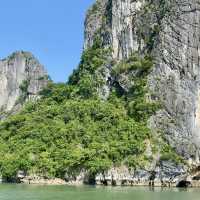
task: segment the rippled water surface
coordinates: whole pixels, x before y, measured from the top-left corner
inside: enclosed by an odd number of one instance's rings
[[[148,188],[138,187],[91,187],[87,186],[81,187],[56,186],[41,186],[19,185],[12,185],[2,184],[0,187],[0,200],[200,200],[200,189],[194,189],[180,190],[175,188],[171,189],[164,189],[156,188],[152,190]]]

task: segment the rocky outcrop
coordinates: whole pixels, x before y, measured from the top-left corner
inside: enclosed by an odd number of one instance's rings
[[[200,77],[200,15],[200,5],[198,0],[171,0],[167,1],[157,0],[150,1],[146,0],[106,0],[95,3],[96,12],[89,11],[86,21],[85,36],[85,48],[90,47],[97,34],[101,37],[105,46],[111,46],[113,50],[113,59],[118,62],[136,52],[142,56],[146,54],[153,56],[154,60],[154,67],[148,78],[148,85],[152,94],[149,98],[159,100],[162,105],[162,109],[154,116],[149,121],[149,126],[155,134],[158,132],[162,132],[165,139],[176,151],[180,155],[188,161],[189,166],[196,166],[200,165],[199,157],[200,153],[200,87],[199,83]],[[126,89],[129,84],[126,77],[122,77],[117,81],[121,87]],[[168,170],[176,171],[172,164],[167,166]],[[107,80],[113,80],[112,73],[107,73],[111,75]],[[126,83],[124,86],[124,79]]]
[[[18,179],[20,180],[19,182],[21,183],[35,185],[67,185],[67,182],[65,180],[58,178],[47,178],[39,176],[35,176],[37,175],[33,176],[27,176],[23,178]]]
[[[167,187],[200,187],[200,172],[199,174],[200,169],[196,169],[190,172],[192,173],[187,173],[187,169],[182,165],[178,165],[168,161],[164,161],[152,171],[147,170],[149,169],[140,169],[136,170],[130,169],[125,166],[118,167],[114,167],[107,171],[91,176],[87,170],[82,170],[78,173],[77,171],[74,175],[66,173],[63,178],[59,178],[47,177],[42,175],[34,174],[28,174],[24,171],[18,171],[18,172],[15,178],[9,180],[5,180],[1,176],[0,183],[7,182],[28,184],[35,185],[68,185],[79,186],[85,184],[95,185],[114,186],[134,186]]]
[[[47,73],[44,68],[39,62],[31,53],[19,51],[14,53],[10,56],[5,59],[0,60],[0,110],[1,110],[0,114],[4,112],[9,112],[16,109],[27,100],[34,99],[38,97],[38,92],[46,86],[48,78]]]
[[[62,184],[69,185],[75,185],[92,184],[110,186],[154,186],[167,187],[176,186],[182,182],[190,178],[184,174],[186,174],[186,168],[182,165],[176,165],[173,163],[166,161],[164,161],[152,171],[147,169],[140,169],[136,170],[130,169],[125,166],[118,167],[114,167],[105,172],[99,173],[95,175],[91,175],[87,170],[83,170],[78,173],[77,171],[74,175],[66,173],[62,179],[58,178],[49,178],[39,175],[27,175],[23,172],[19,172],[17,176],[17,180],[21,183],[32,184],[39,184],[58,185]]]
[[[64,177],[61,178],[49,177],[46,176],[41,174],[32,174],[34,173],[28,174],[24,171],[20,170],[21,171],[18,171],[15,178],[10,181],[19,183],[35,185],[78,185],[82,185],[86,183],[89,184],[89,180],[88,173],[84,170],[82,170],[79,174],[73,175],[66,173]],[[2,182],[9,182],[6,180],[2,180]]]
[[[100,185],[129,186],[175,186],[179,183],[179,179],[186,173],[185,169],[180,165],[174,165],[173,163],[167,162],[162,162],[161,165],[156,167],[154,171],[149,171],[144,169],[138,170],[131,170],[129,169],[125,166],[113,168],[109,170],[105,173],[98,174],[96,177],[96,183]]]

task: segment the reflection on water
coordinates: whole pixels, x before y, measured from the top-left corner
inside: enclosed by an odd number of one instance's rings
[[[104,187],[96,186],[91,187],[87,186],[74,187],[64,186],[48,186],[26,185],[16,185],[2,184],[0,187],[0,200],[200,200],[200,189],[194,188],[174,188],[144,187]]]
[[[191,190],[191,187],[190,189],[188,188],[174,188],[170,189],[172,188],[162,187],[146,187],[150,190],[149,191],[153,192],[157,191],[158,192],[168,191],[179,192],[186,192]]]

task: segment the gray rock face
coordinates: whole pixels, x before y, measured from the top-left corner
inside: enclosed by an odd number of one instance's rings
[[[105,44],[113,47],[113,58],[119,60],[128,57],[134,52],[139,52],[141,55],[147,52],[155,57],[155,66],[152,72],[149,76],[149,86],[155,95],[163,105],[163,110],[159,111],[157,115],[151,118],[150,122],[150,126],[153,131],[162,131],[169,144],[176,149],[178,153],[194,164],[199,165],[200,147],[200,86],[199,88],[200,71],[200,5],[198,0],[170,0],[168,1],[154,0],[150,2],[146,0],[108,0],[102,2],[97,12],[89,12],[86,20],[85,37],[85,48],[91,46],[93,40],[98,30]],[[98,0],[96,6],[100,5]]]
[[[24,103],[21,101],[27,101],[25,100],[37,98],[39,91],[46,86],[48,77],[46,72],[44,68],[31,53],[25,52],[15,52],[10,56],[6,59],[0,60],[0,106],[1,112],[6,111],[4,112],[10,111],[19,104]]]
[[[105,44],[112,45],[113,51],[113,57],[117,59],[121,59],[130,55],[135,51],[136,51],[142,46],[141,42],[138,37],[137,32],[138,27],[134,26],[137,21],[137,16],[140,10],[144,7],[145,1],[119,0],[109,0],[99,1],[97,0],[96,5],[96,12],[92,12],[92,7],[89,11],[85,23],[85,42],[84,47],[86,48],[90,47],[93,43],[94,38],[96,33],[99,32],[101,35]]]
[[[84,41],[84,48],[87,48],[92,46],[94,41],[95,35],[107,22],[108,21],[103,17],[107,15],[107,11],[109,10],[108,5],[109,7],[109,0],[97,0],[96,2],[88,11],[85,22],[85,26]],[[102,31],[102,34],[106,35],[107,31],[105,27],[104,28]],[[104,43],[106,40],[106,38],[104,38]],[[108,44],[110,42],[109,40]],[[104,18],[104,20],[102,19]]]
[[[182,176],[186,172],[182,165],[175,165],[172,163],[164,161],[159,165],[161,166],[157,166],[154,171],[149,171],[144,169],[140,170],[130,170],[126,167],[124,166],[116,168],[109,169],[106,173],[102,174],[102,173],[97,175],[96,178],[96,183],[100,185],[115,185],[119,186],[123,185],[144,186],[175,186],[178,184],[179,180]]]
[[[188,159],[193,159],[198,165],[199,163],[200,133],[199,109],[199,84],[200,62],[199,64],[200,56],[199,46],[200,30],[200,6],[198,1],[193,0],[184,1],[180,0],[174,3],[175,7],[175,14],[164,18],[162,21],[162,29],[159,35],[159,43],[154,47],[157,60],[156,62],[156,66],[150,77],[149,83],[153,90],[156,91],[159,96],[162,96],[161,100],[164,105],[164,110],[159,113],[154,119],[155,127],[164,130],[166,138],[172,146],[176,148],[177,152]]]

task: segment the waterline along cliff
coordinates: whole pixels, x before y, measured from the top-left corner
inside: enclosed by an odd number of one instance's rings
[[[79,66],[74,70],[67,83],[57,84],[39,77],[47,76],[40,64],[36,64],[37,70],[27,70],[31,73],[25,73],[27,64],[16,57],[14,64],[4,61],[0,61],[0,93],[1,97],[0,102],[4,116],[0,125],[0,171],[3,181],[15,181],[27,183],[66,184],[138,185],[163,186],[200,186],[200,93],[199,88],[200,56],[199,52],[200,36],[200,4],[198,0],[98,0],[88,11],[85,22],[85,36],[84,49]],[[20,90],[25,87],[19,86],[28,79],[28,94],[33,94],[39,98],[25,98]],[[21,96],[25,99],[18,110],[8,116],[8,111],[12,110]],[[18,85],[12,84],[16,79]],[[13,67],[18,72],[13,72]]]

